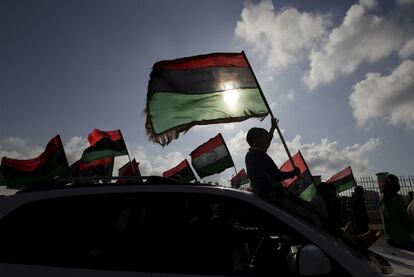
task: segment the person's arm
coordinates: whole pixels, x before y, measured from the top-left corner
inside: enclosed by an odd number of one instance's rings
[[[271,142],[273,138],[274,132],[276,128],[279,121],[279,120],[273,117],[271,119],[271,126],[269,130],[269,141]]]

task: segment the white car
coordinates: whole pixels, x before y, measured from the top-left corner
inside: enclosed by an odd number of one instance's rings
[[[374,262],[316,227],[300,219],[287,210],[269,203],[249,192],[212,186],[190,184],[172,184],[166,179],[164,184],[155,184],[148,181],[142,184],[87,186],[68,186],[64,188],[21,193],[0,198],[0,276],[120,276],[287,276],[382,276]]]

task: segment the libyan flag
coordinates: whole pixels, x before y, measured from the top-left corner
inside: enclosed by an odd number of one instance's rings
[[[243,169],[239,171],[239,173],[231,179],[231,187],[236,189],[243,185],[248,183],[249,182],[245,169]]]
[[[1,178],[0,179],[0,185],[5,185],[9,188],[17,189],[33,185],[37,185],[42,183],[49,184],[59,177],[67,177],[70,173],[68,164],[62,143],[59,135],[57,135],[46,146],[45,151],[36,158],[27,160],[20,160],[3,157],[1,162],[0,171]]]
[[[220,133],[213,138],[212,138],[205,143],[198,147],[190,153],[192,160],[192,165],[198,175],[202,178],[221,172],[230,167],[234,167],[234,164],[226,145],[224,139]]]
[[[356,186],[356,182],[353,175],[351,167],[347,167],[334,175],[327,180],[326,182],[331,184],[335,186],[336,188],[336,193],[339,193],[352,188]]]
[[[112,156],[113,157],[118,156],[129,155],[123,138],[120,130],[110,131],[102,131],[98,129],[95,129],[89,134],[88,139],[90,146],[84,151],[82,155],[81,160],[85,162],[89,162],[95,160],[99,160],[108,157]]]
[[[263,98],[258,84],[244,52],[239,53],[215,53],[158,62],[154,64],[149,81],[146,108],[146,130],[151,140],[164,146],[178,137],[179,133],[188,131],[192,126],[201,125],[242,121],[252,117],[264,118],[269,112]]]
[[[296,177],[282,181],[283,186],[287,188],[291,193],[301,198],[306,201],[310,201],[316,193],[316,188],[314,184],[312,176],[308,167],[300,151],[298,151],[292,158],[296,167],[300,168],[300,176]],[[292,171],[293,167],[289,159],[281,166],[280,171]]]
[[[72,177],[91,177],[98,176],[107,177],[111,177],[112,175],[114,161],[114,157],[106,157],[106,158],[89,162],[85,162],[80,160],[71,165],[70,169],[71,171]]]
[[[165,177],[174,178],[185,182],[189,182],[196,179],[194,174],[187,160],[188,159],[185,159],[179,164],[173,168],[170,169],[164,172],[163,175]]]
[[[140,182],[142,182],[141,173],[140,175],[139,167],[139,163],[136,162],[135,158],[130,162],[128,162],[120,168],[119,168],[118,172],[118,176],[121,177],[131,177],[136,176],[138,180],[134,181],[135,180],[117,180],[117,182],[115,182],[119,184],[124,183],[133,183],[137,181]]]

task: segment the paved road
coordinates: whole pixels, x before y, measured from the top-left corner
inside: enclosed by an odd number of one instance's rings
[[[394,271],[393,273],[386,276],[410,276],[414,277],[414,252],[407,251],[392,247],[386,244],[385,238],[382,237],[369,249],[375,252],[382,255],[384,257],[392,264]]]

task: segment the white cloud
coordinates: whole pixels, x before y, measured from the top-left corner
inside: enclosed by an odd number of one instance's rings
[[[84,150],[89,146],[89,144],[86,138],[84,138],[77,136],[73,136],[64,146],[65,151],[69,165],[70,165],[80,159]]]
[[[411,60],[404,60],[389,76],[382,76],[378,73],[368,73],[365,80],[358,83],[353,87],[353,91],[350,96],[350,105],[353,110],[353,114],[356,119],[359,126],[364,126],[372,122],[373,119],[379,118],[383,118],[387,120],[393,125],[405,124],[407,128],[414,129],[414,62]]]
[[[272,1],[263,1],[258,4],[246,3],[236,27],[235,31],[235,35],[247,44],[257,54],[266,61],[267,66],[276,69],[280,69],[296,62],[306,56],[306,52],[310,49],[325,35],[327,26],[330,24],[329,16],[310,12],[300,12],[293,7],[284,8],[279,11],[275,11]]]
[[[338,27],[332,30],[327,40],[321,47],[312,49],[309,56],[310,62],[310,69],[303,78],[308,87],[312,89],[316,88],[319,84],[328,83],[334,80],[337,76],[350,74],[360,65],[365,62],[373,63],[395,52],[398,52],[408,41],[413,33],[412,24],[403,24],[400,16],[396,16],[392,12],[384,16],[379,16],[371,13],[372,9],[376,6],[376,1],[371,0],[369,1],[365,0],[351,6],[347,12],[342,24]]]
[[[407,58],[413,55],[414,55],[414,36],[412,39],[407,42],[399,52],[399,56],[403,59]]]

